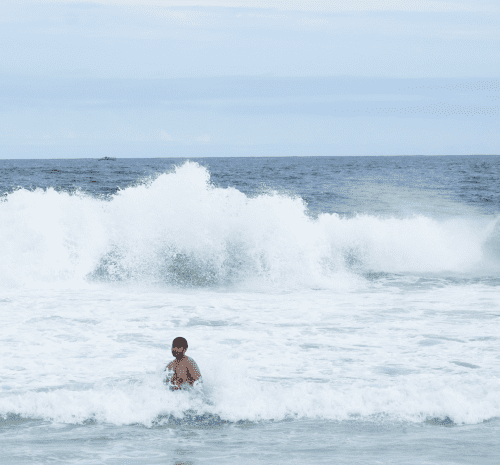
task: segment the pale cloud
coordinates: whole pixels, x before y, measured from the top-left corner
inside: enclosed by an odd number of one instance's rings
[[[174,140],[172,136],[165,131],[163,130],[161,130],[159,134],[159,139],[163,141],[172,141]]]
[[[85,0],[19,0],[4,8],[10,0],[0,0],[0,41],[9,45],[0,49],[0,69],[5,74],[76,77],[125,78],[172,78],[222,76],[329,76],[333,75],[403,77],[497,76],[500,14],[484,13],[487,8],[500,10],[500,1],[494,5],[486,0],[384,0],[311,0],[305,1],[251,0]],[[208,98],[200,91],[192,97]],[[420,10],[437,13],[420,14]]]
[[[467,0],[404,0],[314,0],[94,0],[90,1],[86,0],[7,0],[7,3],[44,4],[87,4],[91,3],[105,5],[112,5],[123,6],[127,5],[140,6],[156,6],[168,8],[175,7],[210,7],[243,8],[275,9],[282,11],[305,11],[326,13],[366,11],[392,11],[427,12],[500,12],[499,4],[490,1],[478,0],[471,1]]]
[[[205,143],[209,143],[211,140],[210,136],[207,134],[203,134],[195,138],[195,141],[198,142]]]

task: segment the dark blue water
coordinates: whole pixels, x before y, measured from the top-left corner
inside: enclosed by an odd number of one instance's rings
[[[189,159],[205,167],[210,171],[212,184],[223,188],[233,187],[248,195],[254,196],[270,190],[275,190],[302,198],[306,203],[310,214],[329,213],[349,214],[367,212],[378,214],[394,214],[394,209],[384,203],[384,199],[374,197],[366,187],[367,183],[376,186],[384,186],[386,190],[404,188],[426,191],[430,195],[445,197],[451,200],[475,207],[487,214],[496,214],[500,208],[500,156],[405,156],[401,157],[322,157],[260,158],[217,158]],[[140,159],[119,158],[114,161],[100,161],[96,159],[38,160],[0,160],[0,193],[6,193],[16,189],[52,188],[70,192],[80,190],[96,196],[111,196],[118,190],[144,181],[183,164],[187,159],[172,158]]]

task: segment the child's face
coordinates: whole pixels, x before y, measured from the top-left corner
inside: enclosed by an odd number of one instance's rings
[[[172,347],[172,355],[176,358],[181,358],[184,354],[186,350],[187,349],[185,349],[181,347]]]

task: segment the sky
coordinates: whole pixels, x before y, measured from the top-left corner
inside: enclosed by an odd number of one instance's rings
[[[49,1],[3,0],[0,4],[0,158],[35,158],[258,156],[500,154],[500,1],[476,0],[344,0],[149,0]]]

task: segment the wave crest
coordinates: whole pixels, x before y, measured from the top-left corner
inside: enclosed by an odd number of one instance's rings
[[[51,189],[31,191],[21,189],[8,195],[0,205],[1,224],[0,229],[0,279],[3,284],[27,284],[31,282],[132,281],[181,286],[231,285],[255,281],[278,286],[330,287],[343,276],[354,276],[368,272],[409,273],[472,272],[491,266],[498,269],[498,218],[479,218],[439,220],[422,216],[398,219],[364,215],[347,218],[334,214],[322,214],[316,219],[311,218],[302,199],[273,192],[250,198],[234,188],[222,189],[211,185],[209,171],[195,163],[187,162],[173,171],[138,185],[121,190],[108,201],[80,193],[72,194]]]

